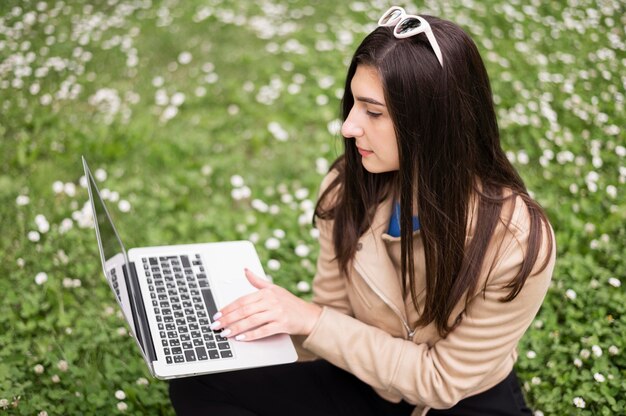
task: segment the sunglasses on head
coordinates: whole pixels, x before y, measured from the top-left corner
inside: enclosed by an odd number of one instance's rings
[[[433,33],[430,25],[423,17],[415,15],[408,15],[402,7],[397,6],[393,6],[386,11],[378,21],[378,26],[389,27],[394,27],[393,33],[395,37],[400,39],[414,36],[421,33],[425,33],[430,44],[441,66],[443,67],[443,63],[441,51]]]

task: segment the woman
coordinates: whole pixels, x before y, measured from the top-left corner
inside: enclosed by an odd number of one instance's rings
[[[279,333],[289,333],[300,346],[301,357],[318,356],[314,361],[173,381],[169,391],[177,414],[270,415],[513,415],[530,414],[515,376],[516,345],[536,315],[549,286],[555,259],[553,232],[542,209],[530,198],[523,182],[502,151],[488,77],[475,44],[457,25],[432,17],[407,16],[401,8],[393,7],[382,16],[377,27],[359,46],[349,67],[342,104],[345,150],[323,182],[315,214],[320,234],[320,250],[311,304],[246,271],[249,281],[261,290],[227,306],[218,313],[213,327],[240,341],[249,341]]]

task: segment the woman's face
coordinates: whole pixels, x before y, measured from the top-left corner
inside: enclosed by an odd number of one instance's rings
[[[342,135],[347,138],[353,138],[360,154],[364,168],[371,173],[379,173],[399,170],[399,157],[394,127],[385,103],[382,84],[377,70],[371,66],[359,65],[351,82],[351,87],[354,103],[347,118],[343,124],[341,130]]]

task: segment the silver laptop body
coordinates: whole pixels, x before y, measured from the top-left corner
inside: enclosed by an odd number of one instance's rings
[[[245,266],[260,276],[264,276],[262,266],[253,244],[248,241],[243,241],[133,248],[126,251],[98,189],[97,185],[84,157],[82,159],[94,220],[94,225],[104,274],[114,294],[152,375],[161,379],[166,379],[294,362],[297,356],[289,335],[281,334],[251,342],[240,342],[222,337],[209,328],[214,312],[240,297],[258,290],[247,281],[243,271]]]

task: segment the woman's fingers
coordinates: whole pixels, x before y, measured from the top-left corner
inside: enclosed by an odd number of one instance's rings
[[[225,329],[222,333],[222,336],[231,337],[235,337],[236,340],[250,339],[249,332],[262,328],[262,327],[275,324],[274,313],[271,311],[263,311],[265,312],[256,313],[225,327]],[[240,335],[244,335],[244,337],[237,337]]]
[[[235,323],[245,319],[253,315],[261,313],[269,309],[268,302],[261,297],[257,298],[251,295],[249,295],[248,299],[240,299],[229,305],[217,314],[211,327],[213,329],[225,328],[230,326]]]
[[[246,267],[244,270],[246,276],[248,280],[255,288],[259,289],[263,289],[272,286],[272,283],[268,280],[259,276],[258,276],[248,269]]]

